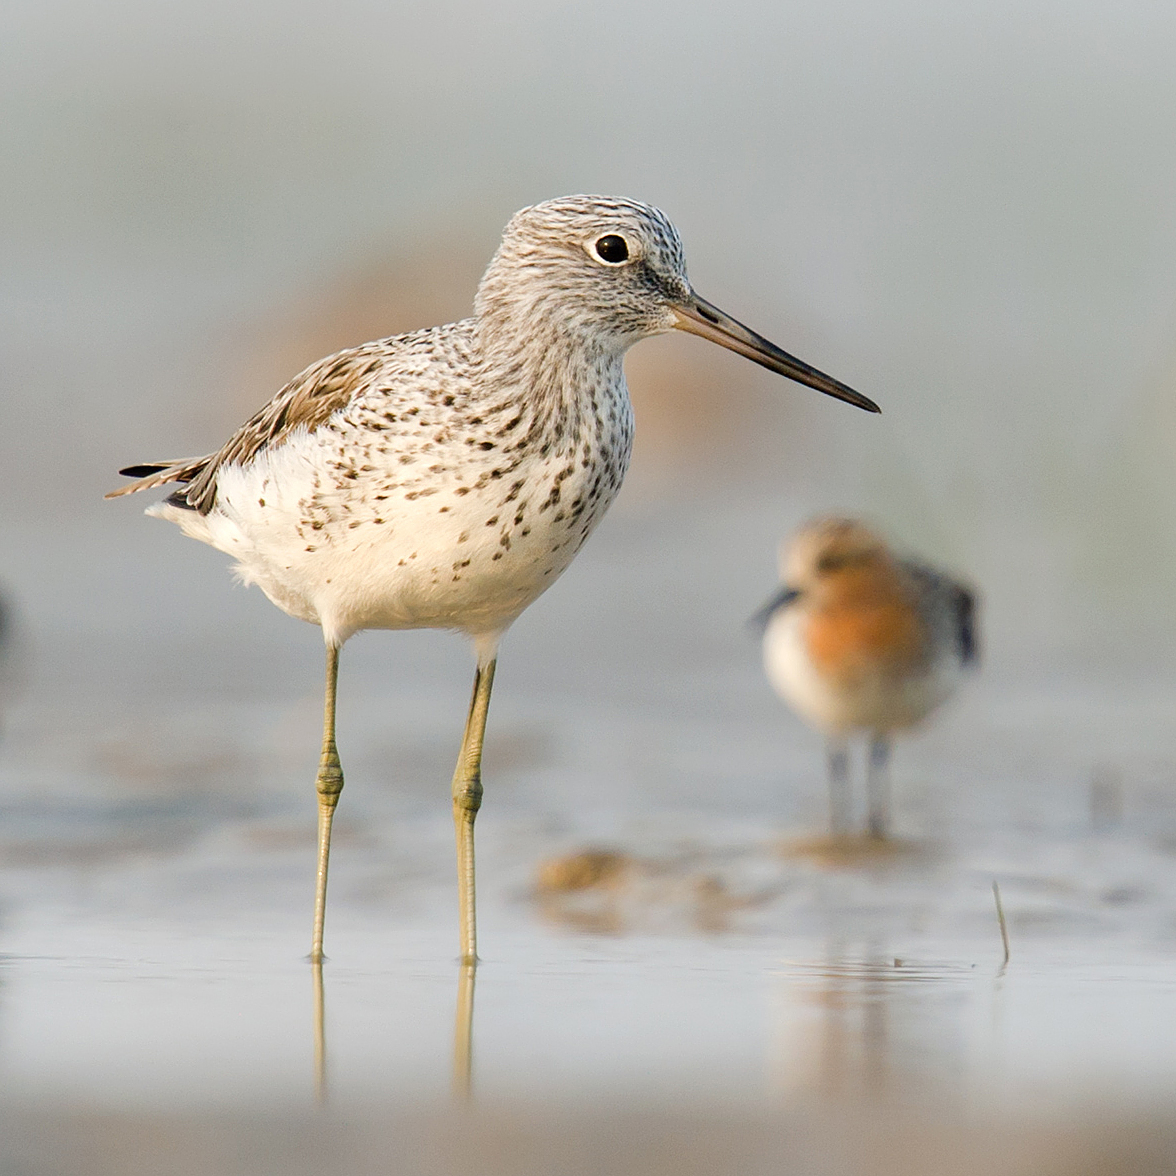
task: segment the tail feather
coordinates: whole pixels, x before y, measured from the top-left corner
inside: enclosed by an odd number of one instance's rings
[[[130,466],[120,469],[118,474],[134,478],[143,478],[162,471],[177,463],[169,462],[156,462]]]
[[[120,474],[137,479],[130,483],[106,494],[105,498],[110,499],[131,494],[143,490],[176,482],[188,483],[198,476],[209,460],[208,455],[201,458],[137,464],[120,469]]]

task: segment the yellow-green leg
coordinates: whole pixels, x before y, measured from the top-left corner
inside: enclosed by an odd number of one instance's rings
[[[323,957],[323,939],[331,830],[334,814],[343,785],[343,776],[335,741],[335,719],[339,648],[329,644],[327,648],[323,743],[316,783],[319,807],[318,824],[318,862],[313,937],[310,958],[313,964],[321,964]]]
[[[484,662],[480,659],[475,677],[472,698],[457,765],[453,779],[452,790],[457,851],[461,961],[466,965],[477,962],[476,943],[474,837],[474,821],[482,800],[481,761],[485,726],[497,659],[492,657]]]

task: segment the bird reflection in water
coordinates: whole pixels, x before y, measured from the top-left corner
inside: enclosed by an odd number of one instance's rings
[[[472,1034],[476,963],[463,961],[459,968],[454,1031],[452,1087],[454,1098],[464,1101],[472,1099]],[[325,1107],[329,1101],[325,999],[322,965],[322,961],[312,961],[315,1096],[319,1107]]]
[[[460,964],[454,1032],[452,1089],[455,1099],[466,1101],[472,1099],[472,1033],[476,962],[466,961]]]
[[[326,1106],[328,1098],[324,987],[321,960],[312,961],[314,1025],[315,1086],[316,1100],[320,1106]]]
[[[976,972],[960,964],[927,963],[895,957],[879,944],[869,944],[864,951],[847,950],[842,943],[829,946],[824,963],[796,964],[788,969],[779,1012],[773,1083],[780,1091],[804,1089],[828,1098],[882,1096],[903,1088],[933,1083],[941,1093],[943,1081],[962,1071],[966,1062],[964,1013]]]

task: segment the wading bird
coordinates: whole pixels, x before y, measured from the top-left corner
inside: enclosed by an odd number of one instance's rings
[[[868,738],[867,794],[869,834],[885,838],[889,826],[888,763],[892,735],[922,721],[955,690],[964,668],[978,660],[974,595],[965,585],[919,562],[895,556],[880,537],[859,521],[823,517],[803,527],[781,551],[781,589],[756,616],[764,625],[763,651],[766,674],[781,698],[827,737],[831,833],[845,834],[850,820],[848,737],[863,732]]]
[[[573,195],[524,209],[511,219],[476,294],[473,318],[389,338],[330,355],[298,375],[212,455],[136,465],[120,471],[135,479],[111,497],[178,482],[181,488],[147,511],[235,558],[238,574],[290,615],[321,625],[327,653],[323,744],[316,784],[319,800],[319,856],[311,959],[321,961],[331,823],[344,780],[334,738],[338,650],[361,629],[451,628],[472,637],[477,659],[474,689],[452,788],[458,852],[461,957],[476,960],[473,826],[482,796],[480,758],[499,641],[516,617],[560,576],[615,497],[629,460],[633,421],[621,360],[630,345],[676,328],[707,338],[789,378],[867,410],[878,411],[870,400],[779,349],[696,295],[687,278],[680,237],[663,212],[633,200]]]

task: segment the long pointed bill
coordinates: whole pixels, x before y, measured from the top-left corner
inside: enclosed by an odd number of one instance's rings
[[[873,401],[789,354],[693,293],[689,300],[676,305],[677,328],[716,343],[781,375],[870,412],[881,412]]]

